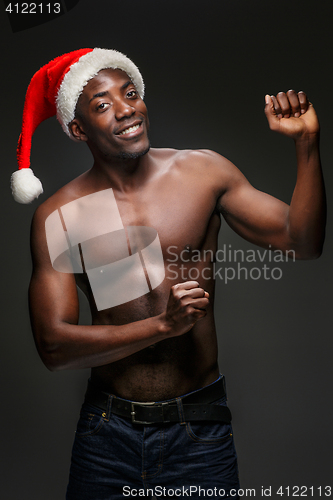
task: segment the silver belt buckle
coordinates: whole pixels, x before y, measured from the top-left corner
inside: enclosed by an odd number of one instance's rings
[[[136,420],[135,416],[136,414],[134,407],[135,405],[138,406],[145,406],[143,407],[149,406],[153,406],[157,404],[154,402],[146,402],[142,403],[138,402],[131,402],[131,413],[132,423],[143,424],[148,425],[152,423],[153,422],[151,422]]]

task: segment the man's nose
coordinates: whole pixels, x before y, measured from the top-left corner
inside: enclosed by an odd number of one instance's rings
[[[131,106],[129,102],[123,99],[117,99],[114,103],[115,114],[116,120],[120,120],[125,117],[130,117],[135,111],[135,107]]]

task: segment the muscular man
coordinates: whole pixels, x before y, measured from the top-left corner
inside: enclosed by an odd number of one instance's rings
[[[304,92],[290,91],[266,98],[265,111],[270,129],[294,139],[297,156],[297,180],[290,206],[254,188],[231,162],[214,152],[150,148],[148,137],[149,124],[147,110],[135,77],[118,65],[109,64],[85,81],[75,103],[75,115],[67,125],[72,137],[87,144],[94,158],[93,167],[59,190],[37,209],[32,224],[33,273],[30,288],[31,319],[38,351],[49,370],[91,368],[91,376],[75,439],[67,498],[99,500],[129,496],[132,488],[137,492],[156,487],[172,488],[182,498],[192,486],[192,497],[199,498],[199,488],[214,489],[214,497],[239,498],[229,493],[238,489],[237,465],[223,380],[217,362],[217,343],[213,312],[214,302],[213,261],[206,257],[216,251],[221,214],[236,232],[247,240],[265,248],[294,251],[296,258],[311,259],[320,256],[324,238],[325,214],[324,190],[318,148],[319,126],[315,111]],[[52,214],[59,212],[64,231],[68,231],[65,207],[76,207],[77,200],[88,200],[110,189],[124,228],[130,256],[131,245],[129,227],[149,227],[157,233],[165,264],[164,279],[155,287],[149,284],[149,292],[108,308],[98,307],[88,272],[62,272],[56,269],[51,255],[46,222]],[[92,315],[92,325],[78,325],[79,307],[76,286],[80,287],[88,298]],[[74,227],[85,226],[86,218],[75,208]],[[92,251],[99,261],[102,253],[105,264],[105,245],[97,244]],[[174,265],[172,273],[167,264],[171,245]],[[144,262],[139,232],[137,240],[142,266]],[[82,268],[89,259],[80,246]],[[193,276],[193,268],[198,269],[196,282],[187,278],[186,272]],[[185,280],[174,271],[185,265]],[[108,218],[102,206],[97,211],[103,221]],[[152,277],[146,262],[145,277]]]

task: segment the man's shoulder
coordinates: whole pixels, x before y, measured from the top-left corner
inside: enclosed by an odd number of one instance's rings
[[[165,157],[169,157],[179,161],[197,160],[200,161],[205,160],[212,161],[223,160],[223,156],[211,150],[207,149],[183,149],[161,148],[151,149],[154,155]]]
[[[209,149],[184,149],[182,150],[167,148],[152,149],[152,156],[157,160],[166,161],[170,160],[170,166],[176,168],[182,169],[184,171],[190,168],[193,174],[195,168],[201,170],[207,168],[221,167],[229,161],[221,155]]]
[[[38,206],[35,212],[34,217],[34,222],[45,222],[48,216],[56,210],[70,202],[75,200],[83,196],[84,176],[86,174],[83,174],[78,177],[74,179],[62,187]]]
[[[201,191],[206,189],[219,197],[234,186],[240,183],[244,182],[245,178],[239,169],[229,160],[220,154],[208,149],[203,149],[191,150],[156,150],[161,157],[171,158],[169,162],[165,163],[169,165],[168,171],[173,173],[184,183],[189,186],[200,186]]]
[[[208,149],[198,149],[196,150],[180,150],[175,157],[174,168],[181,174],[190,176],[193,181],[196,177],[201,184],[205,182],[210,186],[223,185],[233,172],[234,166],[230,161],[218,153]]]

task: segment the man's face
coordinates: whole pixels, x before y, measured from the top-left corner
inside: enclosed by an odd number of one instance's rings
[[[136,158],[144,154],[149,150],[148,129],[149,123],[145,104],[138,94],[137,90],[126,73],[118,69],[106,69],[100,71],[97,76],[90,80],[84,89],[78,101],[76,121],[84,133],[84,137],[93,153],[101,154],[105,158],[120,158],[125,159]]]

